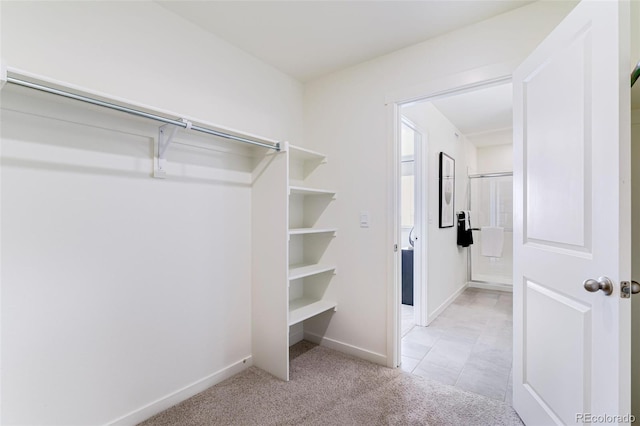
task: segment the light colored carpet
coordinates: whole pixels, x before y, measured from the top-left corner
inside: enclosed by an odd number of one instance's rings
[[[291,349],[290,382],[284,382],[255,367],[251,367],[243,372],[141,423],[146,426],[191,425],[457,425],[523,425],[513,408],[504,403],[433,381],[351,357],[323,347],[302,342]]]

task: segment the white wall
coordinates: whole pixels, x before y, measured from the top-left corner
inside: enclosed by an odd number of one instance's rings
[[[513,171],[513,144],[505,144],[503,145],[498,145],[479,147],[477,149],[477,173],[511,172]]]
[[[271,138],[295,141],[300,138],[302,120],[300,83],[152,2],[69,2],[65,1],[27,2],[1,2],[2,30],[1,53],[7,65],[159,108],[186,114],[225,126]]]
[[[165,180],[151,179],[152,136],[158,131],[153,123],[121,118],[118,114],[32,94],[16,96],[16,88],[8,85],[2,90],[1,246],[2,362],[2,424],[74,425],[105,424],[133,412],[123,423],[132,424],[198,389],[197,385],[162,402],[163,398],[201,380],[203,387],[244,366],[241,361],[251,356],[251,161],[242,149],[226,142],[219,149],[235,151],[229,154],[176,145],[169,148],[169,177]],[[301,133],[302,93],[300,84],[151,2],[2,2],[2,56],[8,65],[139,102],[272,138],[298,140]],[[209,139],[180,136],[176,139],[206,146],[217,145]]]
[[[513,129],[509,127],[510,128],[504,128],[470,134],[466,134],[471,142],[475,144],[478,148],[498,145],[513,144]]]
[[[538,2],[511,12],[327,76],[305,85],[305,141],[310,147],[328,154],[330,161],[317,177],[339,192],[335,207],[335,222],[339,228],[338,269],[331,291],[335,293],[340,305],[331,322],[321,330],[329,338],[378,355],[384,360],[387,356],[387,318],[390,265],[393,242],[388,240],[388,228],[393,210],[390,193],[390,114],[385,104],[386,97],[400,91],[405,92],[439,78],[493,64],[508,62],[516,64],[525,57],[568,12],[575,3],[563,2]],[[363,209],[370,212],[371,226],[367,228],[359,228],[358,215]]]
[[[454,211],[467,210],[467,177],[469,169],[476,170],[476,149],[456,127],[430,102],[424,102],[402,108],[402,113],[427,132],[429,149],[427,154],[428,170],[426,190],[427,194],[428,238],[427,263],[427,274],[428,278],[427,299],[428,320],[430,321],[445,307],[451,296],[467,284],[467,250],[457,246],[456,228],[439,228],[439,153],[444,152],[455,160],[456,182],[454,196]]]

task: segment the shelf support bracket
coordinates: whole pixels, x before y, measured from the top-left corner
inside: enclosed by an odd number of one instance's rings
[[[153,176],[156,178],[166,178],[166,153],[179,127],[172,124],[166,124],[159,127],[158,133],[158,137],[155,142],[154,147],[154,171]],[[186,125],[183,127],[187,130],[191,130],[192,123],[184,119],[180,119]]]

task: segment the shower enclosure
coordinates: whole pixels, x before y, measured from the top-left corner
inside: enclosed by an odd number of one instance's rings
[[[471,222],[471,227],[481,229],[473,232],[474,243],[469,247],[468,266],[468,278],[472,286],[491,288],[511,289],[513,284],[513,193],[512,172],[505,173],[494,173],[473,175],[469,176],[469,206]],[[499,227],[504,229],[504,243],[501,257],[489,257],[481,255],[482,239],[482,227]]]

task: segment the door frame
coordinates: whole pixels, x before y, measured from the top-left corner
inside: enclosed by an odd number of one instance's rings
[[[403,124],[409,127],[419,139],[414,138],[414,228],[417,242],[414,249],[413,278],[414,321],[416,325],[423,326],[427,324],[428,319],[426,292],[428,284],[428,276],[426,272],[426,256],[428,240],[427,212],[427,200],[426,191],[427,187],[423,182],[428,173],[428,166],[425,155],[428,151],[428,135],[426,131],[401,114],[401,110],[399,108],[400,131]],[[399,203],[397,212],[401,215],[402,207]],[[398,180],[399,186],[398,191],[401,191],[401,180]],[[400,240],[399,251],[404,243]],[[397,139],[401,142],[401,132]],[[397,157],[402,160],[400,151]],[[398,235],[402,236],[402,227]],[[403,281],[400,276],[400,284]],[[401,203],[401,196],[398,201]]]
[[[387,366],[394,368],[400,366],[401,360],[401,257],[400,183],[401,179],[400,158],[401,148],[400,143],[401,119],[401,107],[412,102],[432,100],[510,82],[516,63],[497,63],[429,81],[422,85],[391,93],[385,97],[388,127],[388,162],[387,166],[388,200],[387,204],[393,212],[389,217],[387,228],[389,253],[387,263],[388,267],[387,288],[388,297],[387,318],[387,354]],[[423,235],[425,259],[427,256],[426,249],[428,242],[425,231]],[[428,287],[424,287],[427,293],[421,298],[426,301],[428,297]],[[425,221],[425,229],[429,221]],[[427,311],[426,305],[423,312]],[[425,218],[428,212],[424,212]]]

